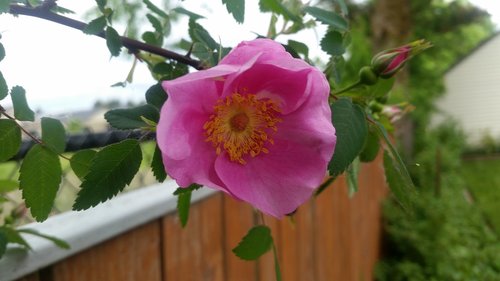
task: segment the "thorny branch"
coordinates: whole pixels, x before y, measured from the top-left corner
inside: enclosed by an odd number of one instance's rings
[[[158,47],[147,44],[127,37],[121,36],[122,45],[127,48],[131,53],[135,53],[139,50],[145,51],[157,55],[191,66],[198,70],[204,69],[204,66],[201,61],[193,59],[186,55],[182,55],[178,53]],[[87,25],[86,23],[69,18],[52,12],[43,5],[36,7],[31,7],[14,4],[10,4],[10,13],[16,15],[25,15],[43,19],[83,31]],[[95,35],[105,39],[104,32]]]

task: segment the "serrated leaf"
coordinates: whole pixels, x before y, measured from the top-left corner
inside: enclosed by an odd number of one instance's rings
[[[17,126],[15,121],[7,119],[0,119],[0,162],[6,161],[13,157],[19,150],[21,145],[21,129]]]
[[[3,236],[7,238],[8,243],[12,243],[20,245],[27,249],[31,249],[30,245],[29,245],[23,237],[19,234],[17,230],[7,226],[1,226],[0,228],[0,232]]]
[[[106,17],[105,16],[101,16],[89,22],[88,24],[83,30],[84,33],[89,34],[95,35],[100,33],[103,32],[107,25]]]
[[[46,148],[36,143],[29,151],[21,164],[19,182],[23,197],[33,216],[38,221],[42,221],[46,219],[51,211],[54,200],[61,181],[62,173],[61,165],[57,154]]]
[[[333,12],[332,12],[316,7],[309,6],[304,8],[304,11],[312,16],[322,23],[329,25],[333,28],[334,28],[340,31],[347,31],[348,29],[348,24],[346,20],[341,16]]]
[[[20,121],[34,121],[35,117],[35,115],[33,111],[29,108],[26,98],[26,94],[24,88],[20,86],[16,86],[12,88],[11,93],[11,97],[13,105],[15,118]]]
[[[106,41],[107,46],[112,56],[117,56],[119,55],[121,50],[122,44],[120,36],[115,29],[110,26],[108,26],[105,33]]]
[[[294,14],[287,8],[282,4],[280,0],[259,0],[259,7],[262,12],[272,12],[281,15],[287,20],[291,20],[295,22],[300,22],[302,18]]]
[[[177,195],[177,207],[179,219],[182,227],[185,227],[187,224],[189,216],[190,205],[191,201],[191,196],[192,192],[190,189],[189,191],[181,193]]]
[[[347,181],[349,196],[352,197],[358,190],[358,185],[359,187],[358,181],[359,169],[360,163],[359,158],[356,158],[347,169],[346,171],[347,175],[346,179]]]
[[[0,180],[0,193],[7,193],[15,190],[19,187],[19,183],[17,181],[9,180]]]
[[[364,147],[362,151],[359,156],[361,162],[370,162],[374,160],[377,156],[380,148],[379,138],[377,134],[372,127],[370,127],[369,132],[366,139]]]
[[[322,39],[320,44],[323,51],[324,51],[330,55],[335,56],[339,56],[345,53],[345,50],[343,41],[343,37],[341,33],[337,31],[332,30],[332,31],[327,32],[323,38]]]
[[[0,14],[3,13],[8,13],[10,10],[10,2],[11,4],[12,0],[0,0]]]
[[[7,242],[7,238],[4,233],[0,232],[0,259],[2,258],[6,251],[8,240]]]
[[[33,229],[18,229],[18,232],[21,233],[25,233],[37,236],[48,240],[52,242],[57,246],[60,248],[65,249],[70,249],[70,245],[65,241],[53,236],[47,235],[39,232]]]
[[[2,43],[0,43],[0,61],[2,61],[5,57],[5,49]]]
[[[159,111],[153,106],[148,104],[132,108],[122,109],[116,109],[106,112],[104,116],[108,123],[113,127],[117,129],[135,129],[149,126],[141,119],[141,115],[142,116],[157,123],[159,119]]]
[[[244,260],[254,260],[258,258],[270,250],[273,244],[273,241],[269,227],[262,225],[258,225],[249,230],[249,231],[236,247],[232,250],[235,255]]]
[[[180,14],[182,14],[186,15],[191,19],[196,21],[196,20],[200,19],[205,18],[205,17],[190,11],[186,9],[181,7],[178,7],[171,10],[174,11]]]
[[[72,156],[70,161],[70,165],[72,169],[75,174],[79,179],[83,180],[84,178],[87,174],[90,168],[91,163],[97,152],[97,151],[89,149],[85,150],[83,150],[79,151]]]
[[[147,14],[146,16],[149,21],[152,25],[156,32],[160,33],[158,34],[163,34],[163,27],[159,19],[154,16],[151,14]]]
[[[331,105],[332,113],[332,121],[336,131],[337,141],[334,153],[332,159],[329,164],[328,168],[332,176],[336,177],[345,171],[347,168],[359,154],[363,148],[368,130],[365,114],[362,108],[358,105],[352,103],[349,99],[341,98]]]
[[[387,146],[388,151],[384,151],[384,169],[387,164],[388,169],[385,170],[386,175],[386,179],[389,185],[389,187],[396,197],[396,198],[403,208],[408,211],[412,211],[412,203],[414,200],[416,190],[410,175],[401,157],[390,140],[388,134],[383,125],[377,122],[375,128],[380,137],[383,138]]]
[[[305,44],[301,42],[293,40],[288,40],[288,44],[287,45],[293,49],[298,53],[303,54],[305,58],[308,58],[309,52],[308,46]]]
[[[60,154],[64,152],[66,147],[66,136],[64,127],[62,123],[57,119],[50,118],[46,117],[41,118],[42,140],[45,145],[50,148],[55,152]]]
[[[162,45],[163,43],[163,37],[159,36],[157,33],[149,31],[147,31],[143,33],[142,36],[143,41],[150,45],[158,46],[158,47]]]
[[[386,179],[388,185],[391,191],[394,195],[403,208],[408,211],[412,209],[412,199],[411,199],[413,192],[413,184],[409,183],[405,177],[400,165],[390,156],[388,151],[384,151],[384,167]]]
[[[193,20],[189,20],[189,34],[193,42],[199,42],[206,46],[210,49],[213,50],[217,50],[219,49],[219,45],[202,26],[198,24]]]
[[[167,175],[163,164],[162,155],[158,145],[156,145],[151,165],[152,170],[154,175],[158,182],[162,182],[166,179]]]
[[[226,8],[229,13],[233,15],[234,19],[239,23],[243,23],[244,22],[245,4],[245,0],[222,0],[222,3],[226,5]]]
[[[2,72],[0,72],[0,100],[4,99],[8,94],[8,87],[6,82],[3,76]]]
[[[142,160],[142,152],[138,140],[124,140],[122,142],[110,145],[97,152],[91,164],[90,170],[85,177],[73,206],[73,210],[81,210],[90,208],[113,197],[132,181],[133,178],[138,171]]]
[[[161,9],[159,8],[150,1],[148,0],[143,0],[143,2],[146,6],[149,9],[153,12],[161,17],[166,18],[168,19],[168,15]]]

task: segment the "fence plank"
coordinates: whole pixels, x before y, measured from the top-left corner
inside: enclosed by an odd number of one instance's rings
[[[316,199],[314,203],[313,225],[314,233],[314,249],[316,257],[315,261],[315,272],[317,281],[346,280],[348,279],[339,279],[338,274],[335,270],[335,253],[336,247],[334,244],[336,240],[334,228],[341,226],[335,222],[334,209],[334,189],[338,188],[338,184],[333,184],[321,193]]]
[[[235,256],[231,249],[237,246],[241,239],[245,236],[249,229],[254,226],[254,213],[252,207],[244,202],[238,201],[226,195],[224,197],[224,221],[225,251],[226,265],[225,263],[226,280],[230,281],[234,280],[243,281],[253,281],[257,280],[257,263],[242,260]]]
[[[274,255],[272,250],[260,257],[257,262],[258,268],[258,280],[263,281],[270,281],[275,280],[275,266]],[[281,248],[280,223],[277,219],[267,215],[264,215],[264,224],[270,228],[273,239],[276,246],[278,250]]]
[[[182,228],[178,219],[177,214],[172,214],[164,218],[163,223],[163,232],[164,280],[181,280],[185,281],[196,280],[224,280],[223,232],[222,209],[222,194],[217,194],[195,204],[191,207],[188,224],[185,228]]]
[[[161,281],[161,273],[160,262],[161,258],[159,249],[160,243],[159,235],[160,231],[160,222],[157,220],[139,227],[120,236],[119,238],[107,241],[58,263],[52,267],[53,281],[77,281],[100,280],[114,281],[155,280]]]

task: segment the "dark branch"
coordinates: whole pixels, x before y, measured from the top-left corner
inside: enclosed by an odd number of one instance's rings
[[[135,53],[138,49],[144,51],[154,54],[191,66],[199,70],[204,68],[203,64],[199,61],[172,51],[161,48],[144,43],[127,37],[121,36],[121,40],[124,47],[128,48],[131,53]],[[23,15],[35,17],[43,19],[57,23],[83,31],[87,25],[86,23],[75,20],[52,12],[42,6],[34,8],[12,4],[10,7],[10,13],[16,15]],[[96,35],[102,38],[106,38],[103,32]]]

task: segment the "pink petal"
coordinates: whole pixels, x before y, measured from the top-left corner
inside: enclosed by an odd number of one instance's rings
[[[325,176],[327,163],[315,152],[314,148],[279,140],[270,149],[269,154],[260,154],[244,165],[233,162],[223,155],[217,158],[215,165],[216,172],[227,187],[228,191],[236,197],[251,204],[263,212],[279,218],[294,211],[297,207],[305,202],[311,195],[314,189],[320,185]]]

